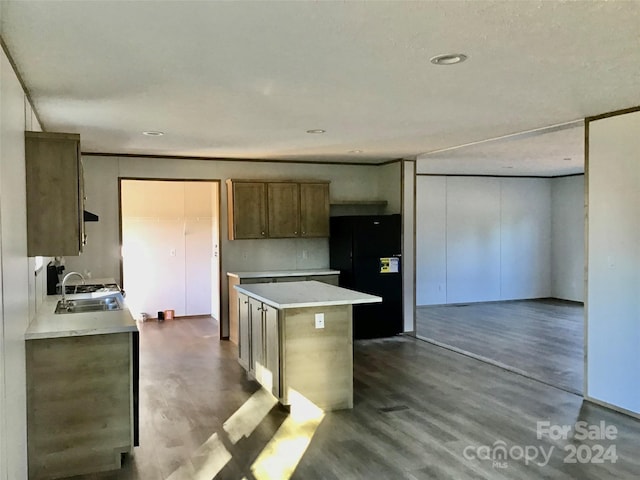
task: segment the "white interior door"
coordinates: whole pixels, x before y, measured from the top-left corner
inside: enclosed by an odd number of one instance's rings
[[[123,273],[127,295],[127,302],[132,309],[139,313],[146,313],[151,317],[156,317],[158,311],[175,310],[176,317],[186,315],[185,294],[185,259],[184,222],[182,218],[166,219],[137,217],[139,218],[123,218]]]
[[[197,217],[193,218],[186,218],[185,227],[185,249],[186,315],[211,315],[212,284],[211,280],[212,274],[211,264],[213,256],[212,225],[211,217]]]

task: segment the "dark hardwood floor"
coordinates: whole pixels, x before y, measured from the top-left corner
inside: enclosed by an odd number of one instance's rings
[[[327,413],[322,417],[296,424],[294,416],[278,406],[253,381],[249,381],[236,360],[236,347],[217,338],[218,325],[208,317],[141,323],[141,444],[121,471],[77,478],[122,480],[286,479],[290,474],[268,475],[266,467],[278,459],[295,463],[305,444],[311,441],[291,477],[298,480],[475,479],[622,479],[637,479],[640,472],[640,421],[582,401],[581,397],[408,336],[354,342],[354,409]],[[615,440],[592,440],[536,438],[537,421],[548,421],[552,425],[573,425],[579,420],[595,426],[602,421],[618,429]],[[580,448],[583,459],[598,452],[597,443],[606,448],[616,446],[616,463],[565,463],[566,449]],[[476,457],[502,445],[502,441],[513,455],[499,465]],[[518,456],[524,449],[552,451],[549,462],[542,467]]]
[[[540,299],[502,302],[478,303],[465,305],[426,306],[417,308],[417,335],[443,346],[449,346],[546,383],[576,393],[583,393],[584,361],[584,309],[582,304],[554,299]]]

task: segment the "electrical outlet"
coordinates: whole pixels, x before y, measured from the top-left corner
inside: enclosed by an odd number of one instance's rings
[[[170,252],[170,256],[175,257],[176,255],[176,249],[171,249]]]
[[[315,328],[318,329],[323,329],[324,327],[324,313],[316,313],[315,316]]]

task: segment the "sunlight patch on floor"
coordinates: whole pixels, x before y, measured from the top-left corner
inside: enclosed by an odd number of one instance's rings
[[[199,447],[191,458],[169,476],[167,480],[210,480],[216,476],[232,458],[232,457],[215,432],[204,444]]]
[[[230,440],[233,444],[237,443],[242,437],[249,437],[256,427],[260,424],[277,402],[276,398],[264,389],[259,389],[223,424],[223,428],[228,435]]]
[[[325,414],[321,409],[297,392],[290,390],[289,397],[291,404],[291,414],[283,423],[276,433],[262,451],[250,469],[257,480],[287,480],[292,476],[298,464],[302,458]]]
[[[284,421],[271,439],[261,452],[251,467],[255,480],[286,480],[291,477],[309,445],[317,429],[325,415],[324,411],[296,391],[290,389],[288,397],[291,403],[290,414]],[[198,448],[192,457],[171,474],[167,480],[210,480],[216,476],[233,457],[215,432],[205,443]],[[259,389],[222,425],[231,443],[235,444],[244,437],[249,437],[277,403],[277,399],[265,389]]]

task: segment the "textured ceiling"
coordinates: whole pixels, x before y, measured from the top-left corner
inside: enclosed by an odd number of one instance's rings
[[[378,163],[562,123],[640,104],[640,1],[580,2],[538,1],[344,2],[64,1],[2,1],[1,33],[47,130],[81,133],[83,151],[241,158],[289,159]],[[549,154],[559,158],[558,173],[567,167],[563,158],[576,156],[574,144],[563,150],[566,132],[546,138],[559,143],[549,146],[540,141],[518,148],[516,139],[489,150],[492,162],[513,160],[513,174]],[[456,66],[435,66],[428,61],[433,55],[455,52],[467,53],[469,60]],[[142,136],[143,130],[161,130],[167,134],[156,138]],[[325,129],[325,134],[307,134],[307,129]],[[459,162],[458,154],[449,153],[450,162]],[[438,168],[447,169],[444,155]],[[473,164],[482,173],[482,161]],[[540,154],[529,149],[542,146]]]
[[[416,172],[429,174],[486,175],[510,175],[547,176],[569,175],[584,173],[584,122],[576,122],[571,124],[524,133],[418,156]]]

